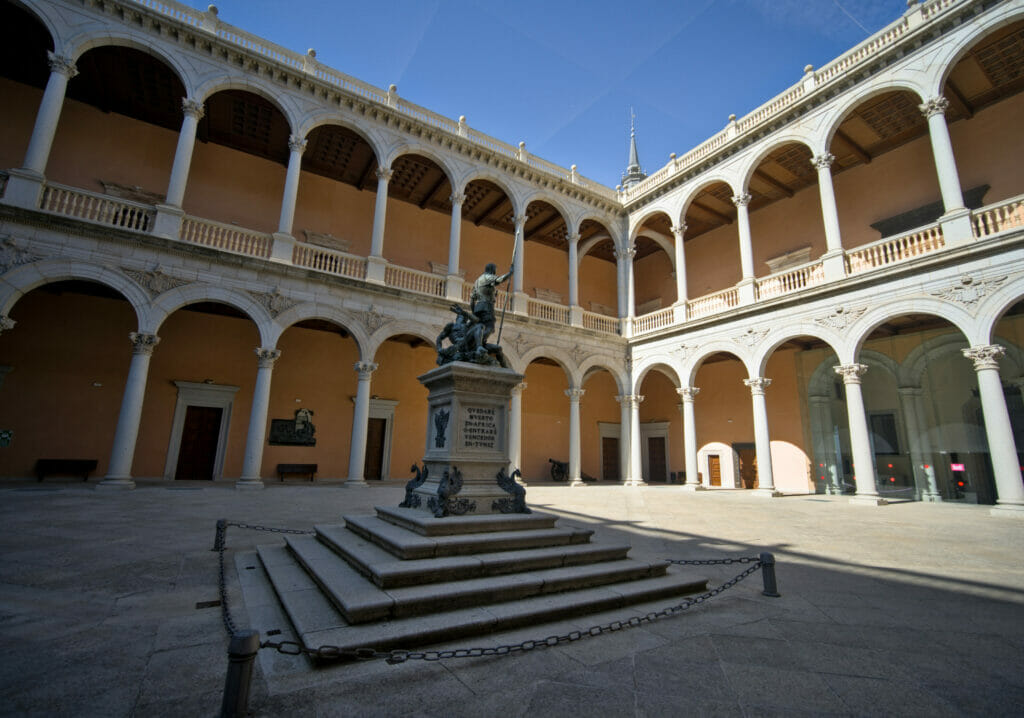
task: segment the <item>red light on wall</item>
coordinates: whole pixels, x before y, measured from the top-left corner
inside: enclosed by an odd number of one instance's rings
[[[825,476],[822,475],[820,478],[821,481],[824,481],[825,480]]]
[[[959,481],[958,484],[958,486],[962,487],[964,486],[964,482],[963,481]]]
[[[895,478],[894,477],[890,477],[890,482],[895,482]]]
[[[926,470],[931,468],[930,465],[926,464],[925,463],[924,468]]]
[[[819,467],[824,468],[825,465],[822,462],[821,464],[820,462]]]
[[[891,463],[887,465],[887,468],[893,468],[893,466]]]

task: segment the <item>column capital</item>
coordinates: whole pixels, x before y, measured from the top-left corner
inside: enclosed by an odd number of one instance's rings
[[[259,347],[253,350],[258,357],[258,368],[272,368],[274,364],[281,354],[281,350]]]
[[[929,119],[936,115],[944,115],[949,106],[949,101],[944,97],[939,96],[928,99],[918,106],[922,114]]]
[[[17,322],[6,315],[0,315],[0,335],[5,331],[13,329]]]
[[[523,391],[525,391],[528,386],[528,382],[521,382],[511,387],[511,395],[521,395]]]
[[[675,389],[678,395],[679,394],[684,402],[693,403],[701,388],[688,386]]]
[[[78,69],[73,59],[66,56],[57,54],[49,50],[47,54],[49,66],[52,72],[63,74],[69,79],[73,78],[78,75]]]
[[[182,110],[186,116],[190,116],[197,120],[201,120],[205,115],[205,105],[203,101],[193,99],[185,96],[182,100]]]
[[[132,345],[132,352],[136,355],[151,355],[156,346],[160,341],[160,337],[154,334],[137,332],[130,332],[129,339]]]
[[[358,373],[360,381],[369,381],[372,374],[379,366],[379,363],[361,361],[354,364],[354,368]]]
[[[306,148],[307,144],[307,139],[303,137],[294,134],[290,134],[288,142],[289,150],[292,152],[297,152],[302,154]]]
[[[829,169],[835,160],[835,156],[828,152],[825,152],[821,154],[813,156],[810,160],[811,164],[819,171]]]
[[[632,259],[636,253],[635,245],[630,244],[628,247],[620,249],[615,249],[614,253],[617,259],[620,260]]]
[[[671,227],[670,230],[674,236],[678,239],[682,238],[688,228],[687,222],[680,222],[680,223]]]
[[[578,403],[582,397],[585,393],[585,390],[576,388],[572,388],[564,391],[565,395],[570,398],[571,403]]]
[[[379,181],[388,182],[392,178],[394,171],[393,169],[380,165],[376,168],[375,173]]]
[[[964,356],[973,361],[975,371],[979,371],[989,369],[999,370],[998,359],[1005,353],[1005,349],[1002,345],[992,345],[977,345],[967,348],[961,350]]]
[[[465,193],[461,192],[454,192],[450,194],[449,199],[453,206],[453,208],[457,206],[460,207],[465,201],[466,197]]]
[[[514,215],[513,219],[515,227],[515,231],[518,233],[522,232],[525,226],[528,217],[524,214]]]
[[[843,365],[837,365],[833,367],[835,372],[842,376],[844,384],[861,384],[861,377],[868,369],[868,365],[857,363]]]
[[[731,198],[733,203],[738,207],[743,206],[747,206],[752,199],[752,195],[749,193],[744,193],[740,194],[736,194]]]
[[[766,388],[772,383],[772,379],[764,377],[753,377],[755,378],[744,379],[743,382],[746,386],[750,388],[752,395],[764,395]]]
[[[580,235],[578,231],[568,233],[566,238],[569,245],[574,245],[580,240]]]
[[[644,395],[616,395],[615,400],[621,404],[627,404],[632,408],[636,408],[644,401],[645,397]]]

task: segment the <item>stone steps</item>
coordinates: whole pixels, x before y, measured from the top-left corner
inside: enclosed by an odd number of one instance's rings
[[[284,544],[258,547],[257,552],[277,597],[305,646],[335,645],[342,649],[408,647],[495,631],[534,625],[702,590],[707,580],[662,561],[642,561],[626,557],[629,546],[589,543],[593,531],[571,527],[556,528],[554,517],[536,514],[501,516],[449,517],[440,520],[414,510],[378,508],[377,516],[345,516],[345,524],[316,526],[316,536],[286,535]]]
[[[446,556],[437,558],[400,560],[386,550],[340,525],[317,525],[316,529],[318,538],[380,588],[392,588],[444,581],[450,581],[513,573],[519,571],[571,566],[625,558],[630,548],[627,544],[604,544],[582,543],[469,555]]]

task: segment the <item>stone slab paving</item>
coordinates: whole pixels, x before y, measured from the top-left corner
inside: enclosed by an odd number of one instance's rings
[[[988,507],[905,503],[873,508],[826,496],[762,499],[736,491],[683,493],[676,487],[565,486],[530,484],[530,506],[561,516],[560,524],[593,530],[601,543],[630,543],[634,559],[715,558],[775,552],[782,598],[764,598],[758,574],[685,615],[594,638],[508,657],[388,664],[373,662],[314,669],[306,659],[260,651],[250,706],[254,715],[365,716],[521,716],[838,715],[1009,716],[1024,712],[1024,520],[989,516]],[[330,482],[299,486],[269,482],[266,491],[238,492],[227,484],[144,482],[131,492],[98,492],[79,482],[0,484],[0,691],[0,716],[215,716],[219,710],[228,646],[217,606],[217,554],[211,551],[216,518],[303,529],[402,500],[401,481],[354,489]],[[278,535],[230,529],[229,595],[238,623],[292,631],[258,569],[255,546],[284,542]],[[449,644],[452,648],[515,643],[625,618],[670,604],[657,603]],[[714,586],[739,572],[741,565],[704,568]]]

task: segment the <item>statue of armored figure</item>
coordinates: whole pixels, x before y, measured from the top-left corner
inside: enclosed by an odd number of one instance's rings
[[[442,365],[455,361],[461,361],[487,365],[507,367],[507,362],[499,344],[487,342],[495,328],[495,302],[497,286],[507,281],[512,275],[512,270],[500,276],[496,274],[496,265],[490,262],[474,284],[470,299],[471,312],[456,304],[451,305],[451,309],[456,315],[456,319],[446,325],[436,340],[437,364]],[[444,347],[445,338],[451,343]]]

